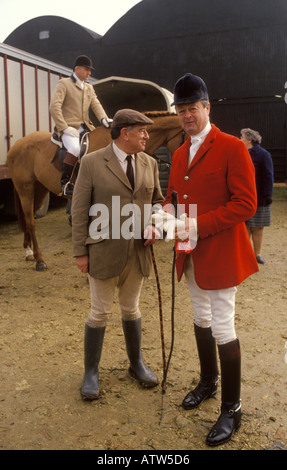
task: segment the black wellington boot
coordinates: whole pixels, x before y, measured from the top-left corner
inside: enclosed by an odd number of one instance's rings
[[[183,408],[188,410],[199,407],[203,401],[212,397],[217,393],[217,386],[219,378],[218,372],[217,359],[216,342],[212,335],[211,328],[201,328],[194,324],[195,335],[196,339],[201,371],[200,380],[196,388],[187,394],[182,403]]]
[[[141,385],[146,388],[150,388],[158,385],[158,380],[156,376],[146,365],[143,361],[141,349],[141,318],[131,321],[122,320],[123,331],[125,338],[127,354],[130,361],[130,365],[129,370],[130,375],[138,380]]]
[[[241,424],[241,418],[242,414],[241,409],[240,391],[241,387],[241,359],[240,344],[238,339],[222,345],[218,346],[221,368],[222,392],[221,414],[216,423],[211,430],[207,437],[206,442],[208,446],[217,446],[225,443],[229,441],[233,435],[239,428]]]
[[[98,381],[99,375],[98,366],[100,361],[104,337],[105,331],[105,327],[92,328],[85,324],[85,330],[84,351],[85,357],[84,361],[85,367],[85,371],[84,380],[81,389],[81,394],[83,399],[88,400],[94,400],[99,397],[100,391]]]

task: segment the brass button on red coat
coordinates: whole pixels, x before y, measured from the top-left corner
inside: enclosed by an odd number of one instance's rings
[[[184,194],[183,197],[183,199],[186,199],[184,200],[188,199],[188,195],[186,194]]]
[[[189,179],[189,176],[185,176],[184,179],[186,181],[190,180]]]

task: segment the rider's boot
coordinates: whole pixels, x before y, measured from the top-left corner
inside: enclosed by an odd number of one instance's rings
[[[63,162],[62,171],[61,185],[62,189],[62,196],[69,198],[71,198],[73,194],[73,191],[74,185],[71,181],[71,179],[73,174],[74,168],[78,161],[78,158],[76,157],[72,154],[68,152],[67,151]]]
[[[242,414],[241,409],[240,391],[241,387],[241,356],[239,340],[235,339],[234,341],[218,346],[221,368],[222,396],[221,409],[221,413],[216,423],[211,430],[206,439],[206,443],[211,446],[217,446],[229,441],[233,435],[239,428],[241,424],[241,418]]]
[[[196,388],[187,394],[182,403],[183,408],[189,410],[199,407],[203,401],[216,395],[219,376],[217,360],[216,342],[212,335],[211,328],[202,328],[194,324],[195,335],[196,339],[201,371],[200,380]]]

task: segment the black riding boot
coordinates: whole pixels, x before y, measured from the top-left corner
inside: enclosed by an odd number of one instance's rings
[[[73,192],[74,185],[71,181],[73,173],[74,168],[78,160],[78,158],[71,154],[67,152],[66,152],[64,160],[62,166],[62,175],[61,182],[62,192],[62,196],[64,196],[68,198],[72,198]]]
[[[127,354],[130,361],[130,365],[129,370],[130,375],[137,379],[143,387],[150,388],[158,385],[158,380],[155,374],[147,367],[143,361],[141,349],[141,318],[131,321],[122,320],[122,322],[126,345]]]
[[[206,443],[211,446],[216,446],[225,443],[230,440],[235,431],[241,426],[241,403],[240,399],[241,379],[241,356],[239,340],[237,339],[223,345],[218,346],[221,368],[222,392],[221,415],[207,436]]]
[[[194,409],[201,405],[202,402],[212,397],[216,394],[218,381],[219,379],[217,362],[216,343],[212,335],[211,328],[201,328],[194,324],[195,334],[201,370],[200,381],[198,385],[195,389],[188,393],[182,403],[183,408],[188,409]]]
[[[85,332],[84,351],[85,357],[84,361],[85,367],[85,372],[83,384],[81,388],[81,394],[83,399],[90,400],[94,400],[98,398],[100,393],[98,382],[99,373],[98,366],[100,361],[104,337],[105,331],[105,327],[92,328],[85,324]]]

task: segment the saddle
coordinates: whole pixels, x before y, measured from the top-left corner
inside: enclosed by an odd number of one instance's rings
[[[53,163],[56,168],[61,171],[66,151],[66,149],[63,144],[61,138],[54,132],[51,137],[51,141],[59,147],[59,148],[53,158],[51,163]],[[79,136],[80,144],[80,150],[79,161],[87,152],[88,154],[89,144],[89,131],[84,130]]]

